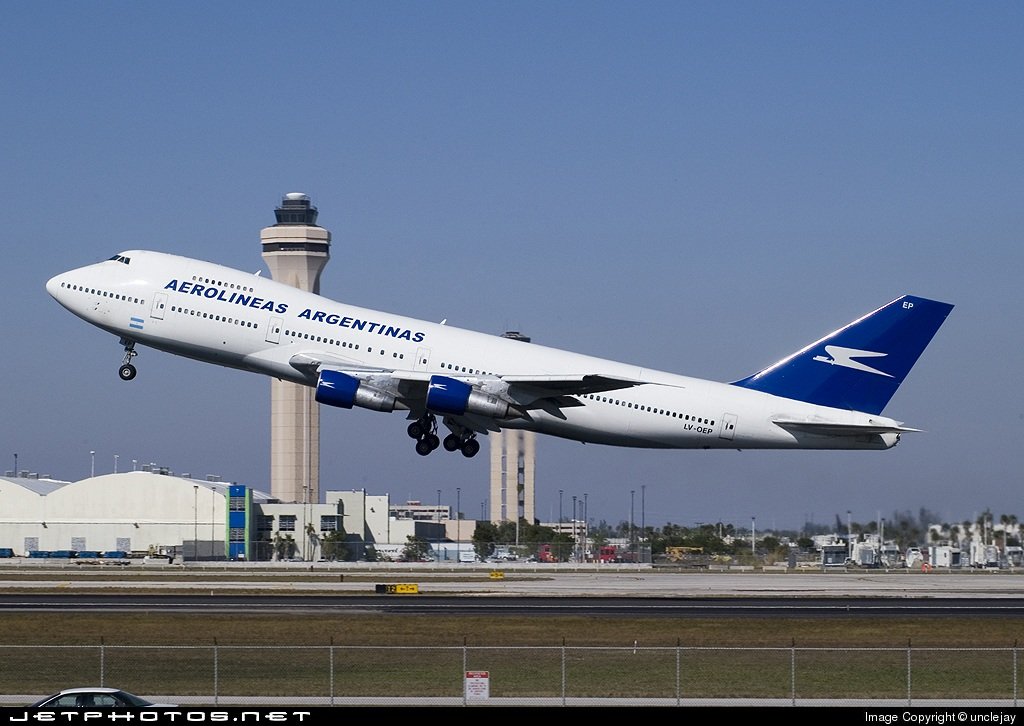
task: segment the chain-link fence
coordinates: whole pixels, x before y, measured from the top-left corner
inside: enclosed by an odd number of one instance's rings
[[[329,643],[321,646],[225,645],[214,642],[207,645],[168,646],[84,645],[0,645],[0,693],[5,704],[24,703],[71,686],[110,686],[178,705],[394,705],[414,703],[471,704],[481,699],[521,704],[566,705],[625,702],[641,705],[707,705],[713,703],[755,705],[809,705],[822,702],[838,705],[888,704],[913,706],[943,702],[979,705],[1018,705],[1018,648],[868,647],[864,648],[664,646],[594,647],[561,644],[549,646],[354,646]]]

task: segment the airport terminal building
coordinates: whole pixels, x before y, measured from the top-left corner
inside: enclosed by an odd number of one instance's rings
[[[0,555],[34,558],[59,557],[100,558],[160,557],[181,562],[239,560],[255,561],[288,560],[316,561],[333,557],[340,547],[345,559],[364,559],[374,551],[385,557],[396,558],[411,536],[437,543],[446,538],[450,513],[433,512],[433,517],[394,516],[388,495],[369,495],[364,491],[326,491],[323,503],[283,503],[244,485],[222,482],[216,477],[197,479],[153,466],[138,471],[100,475],[72,483],[25,473],[0,477]],[[471,535],[474,523],[462,522],[461,530]]]

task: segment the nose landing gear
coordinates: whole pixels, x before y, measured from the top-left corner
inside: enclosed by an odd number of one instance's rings
[[[132,359],[139,354],[134,350],[136,342],[122,338],[121,341],[124,346],[125,354],[121,367],[119,369],[119,376],[121,380],[126,381],[132,380],[136,377],[137,371],[136,367],[131,363]]]

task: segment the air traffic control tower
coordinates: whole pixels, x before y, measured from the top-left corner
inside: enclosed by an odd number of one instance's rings
[[[315,389],[286,381],[271,379],[271,466],[270,495],[283,502],[319,503],[319,409],[314,399]],[[261,230],[262,254],[273,280],[319,294],[320,276],[328,260],[331,236],[329,231],[316,225],[318,212],[304,193],[288,193],[275,211],[277,223]]]
[[[495,524],[523,519],[530,523],[535,522],[535,502],[536,434],[531,431],[512,429],[503,429],[489,434],[490,448],[490,521]],[[531,339],[517,331],[508,331],[501,336],[529,344]]]

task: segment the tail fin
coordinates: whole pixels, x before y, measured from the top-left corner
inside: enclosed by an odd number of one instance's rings
[[[918,297],[904,295],[843,327],[753,375],[733,383],[738,386],[814,404],[875,414],[881,413],[952,309],[953,305]]]

